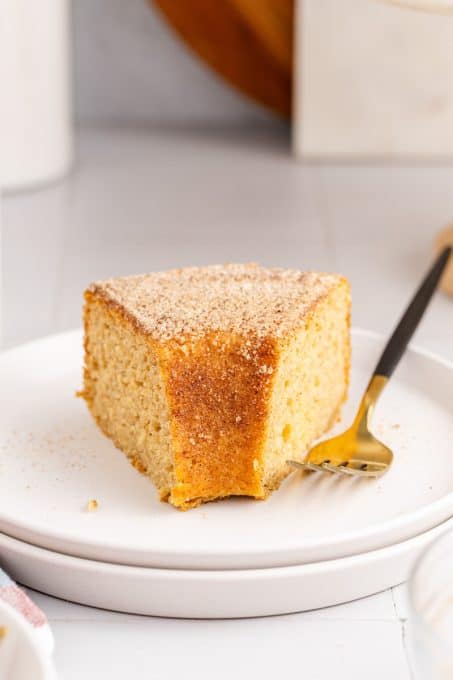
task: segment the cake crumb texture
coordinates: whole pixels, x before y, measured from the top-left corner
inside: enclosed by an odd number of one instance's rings
[[[92,284],[85,294],[85,363],[83,396],[98,425],[129,458],[137,469],[151,477],[161,498],[182,509],[230,495],[244,495],[264,499],[291,471],[285,462],[289,458],[301,459],[309,445],[335,422],[347,392],[350,357],[350,290],[347,280],[337,275],[264,268],[253,264],[190,268],[108,280]]]

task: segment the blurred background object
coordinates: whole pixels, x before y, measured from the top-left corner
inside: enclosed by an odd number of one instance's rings
[[[142,0],[76,0],[73,4],[74,74],[75,114],[77,122],[100,125],[164,125],[243,126],[262,125],[276,129],[283,127],[278,118],[247,97],[230,87],[192,51],[168,25],[162,12],[152,3]],[[199,5],[198,0],[172,3],[181,13]],[[208,18],[199,10],[197,14],[200,36]],[[223,0],[206,6],[214,5],[218,14],[225,17]],[[222,46],[229,43],[225,37]]]
[[[429,546],[418,559],[411,576],[409,583],[410,615],[410,638],[413,663],[417,680],[450,680],[453,676],[453,586],[452,581],[453,557],[453,532],[447,530]]]
[[[383,0],[386,2],[401,6],[424,11],[431,11],[440,13],[444,12],[448,13],[453,11],[453,0]]]
[[[294,149],[301,156],[360,158],[377,156],[386,159],[402,157],[452,157],[453,150],[453,18],[429,12],[413,11],[409,5],[434,9],[441,5],[445,8],[453,3],[422,0],[401,0],[396,4],[374,0],[304,0],[299,6],[296,25]]]
[[[72,143],[70,89],[69,40],[70,29],[68,0],[41,0],[35,3],[24,0],[4,0],[0,6],[0,81],[2,89],[0,139],[0,186],[4,189],[19,189],[44,183],[62,176],[68,170],[72,157]]]
[[[291,113],[292,48],[293,24],[293,0],[226,0],[214,3],[210,0],[193,0],[183,3],[170,0],[154,0],[154,4],[162,11],[170,24],[201,58],[233,85],[254,99],[281,115],[289,117]]]

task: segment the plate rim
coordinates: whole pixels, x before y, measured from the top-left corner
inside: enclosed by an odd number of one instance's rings
[[[13,538],[53,551],[58,543],[65,554],[82,559],[91,559],[101,562],[105,559],[99,555],[104,552],[112,563],[121,564],[127,559],[129,565],[146,568],[183,569],[215,569],[221,572],[224,563],[231,563],[228,569],[276,568],[318,562],[320,557],[301,560],[300,553],[320,552],[322,547],[334,546],[335,559],[354,554],[359,543],[363,543],[368,551],[386,547],[420,534],[453,517],[453,490],[429,504],[401,514],[372,526],[342,534],[339,540],[335,535],[327,535],[321,539],[313,538],[305,541],[303,545],[269,549],[247,550],[246,557],[239,566],[230,566],[240,558],[244,558],[244,548],[214,549],[210,548],[209,553],[198,549],[189,554],[183,550],[168,546],[163,551],[155,548],[147,552],[148,558],[142,558],[146,551],[130,546],[119,551],[113,540],[83,539],[71,539],[60,530],[48,529],[36,529],[30,521],[18,523],[0,506],[0,531]],[[40,344],[44,345],[48,342],[82,337],[83,329],[78,328],[37,338],[0,352],[0,371],[4,362],[11,355]],[[414,353],[447,369],[453,373],[453,362],[431,351],[410,343],[407,352]],[[386,339],[383,334],[357,327],[351,327],[351,335],[382,342]],[[175,567],[189,557],[191,566]],[[389,539],[376,546],[377,541],[387,535]],[[436,519],[422,521],[428,512],[431,519],[434,514]],[[343,546],[352,543],[354,547],[347,549]],[[419,526],[417,530],[409,529],[415,525]],[[399,531],[398,537],[390,537]],[[120,553],[129,557],[119,557]],[[116,558],[112,557],[113,552],[117,554]]]
[[[451,531],[453,527],[453,516],[426,530],[403,540],[371,550],[365,550],[345,556],[319,560],[307,563],[301,563],[258,568],[228,569],[183,569],[133,565],[81,557],[56,550],[46,548],[12,536],[0,531],[0,548],[3,541],[22,546],[21,550],[39,554],[48,559],[53,559],[61,563],[85,564],[94,572],[98,572],[100,567],[110,570],[114,573],[120,570],[125,570],[134,573],[155,573],[169,580],[177,578],[182,574],[193,581],[210,579],[219,581],[223,576],[233,580],[245,577],[249,580],[267,574],[296,573],[301,571],[311,573],[322,568],[330,570],[341,565],[369,559],[403,549],[410,544],[417,544],[425,538],[435,534]]]
[[[93,561],[52,551],[0,534],[0,545],[12,572],[16,570],[22,581],[30,587],[53,596],[85,605],[132,614],[198,619],[240,618],[286,614],[328,607],[368,596],[396,585],[407,579],[415,559],[433,540],[453,527],[453,517],[420,534],[390,546],[341,558],[308,564],[259,569],[229,570],[194,570],[160,569]]]

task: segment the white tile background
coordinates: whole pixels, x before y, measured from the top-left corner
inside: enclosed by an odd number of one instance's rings
[[[245,620],[196,621],[138,617],[97,610],[66,603],[29,591],[30,596],[48,613],[56,639],[56,664],[63,680],[77,680],[82,677],[120,679],[126,674],[135,680],[155,678],[208,678],[214,674],[220,680],[250,676],[271,680],[277,677],[301,676],[310,680],[326,680],[331,677],[360,680],[364,677],[374,680],[410,680],[407,645],[404,638],[405,618],[400,612],[398,602],[403,596],[400,587],[363,600],[319,611],[284,616]]]
[[[286,134],[266,131],[225,130],[207,131],[166,127],[149,130],[88,129],[79,134],[77,165],[68,180],[42,191],[7,197],[3,205],[4,347],[47,333],[80,325],[81,293],[91,279],[190,264],[253,260],[275,265],[340,271],[350,277],[354,291],[354,324],[388,333],[431,258],[434,234],[453,218],[453,168],[417,166],[329,166],[297,164],[290,156]],[[437,297],[415,340],[453,359],[452,301],[444,296]]]

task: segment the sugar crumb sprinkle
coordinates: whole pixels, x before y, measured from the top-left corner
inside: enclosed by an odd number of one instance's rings
[[[258,337],[281,336],[299,326],[312,306],[340,281],[340,276],[310,272],[303,272],[291,269],[265,268],[255,264],[228,264],[202,267],[192,267],[119,278],[94,283],[90,288],[91,292],[97,293],[113,304],[121,308],[134,319],[143,331],[159,341],[178,340],[182,345],[182,351],[188,352],[184,344],[189,338],[199,337],[210,331],[236,332],[240,334],[254,333]]]

